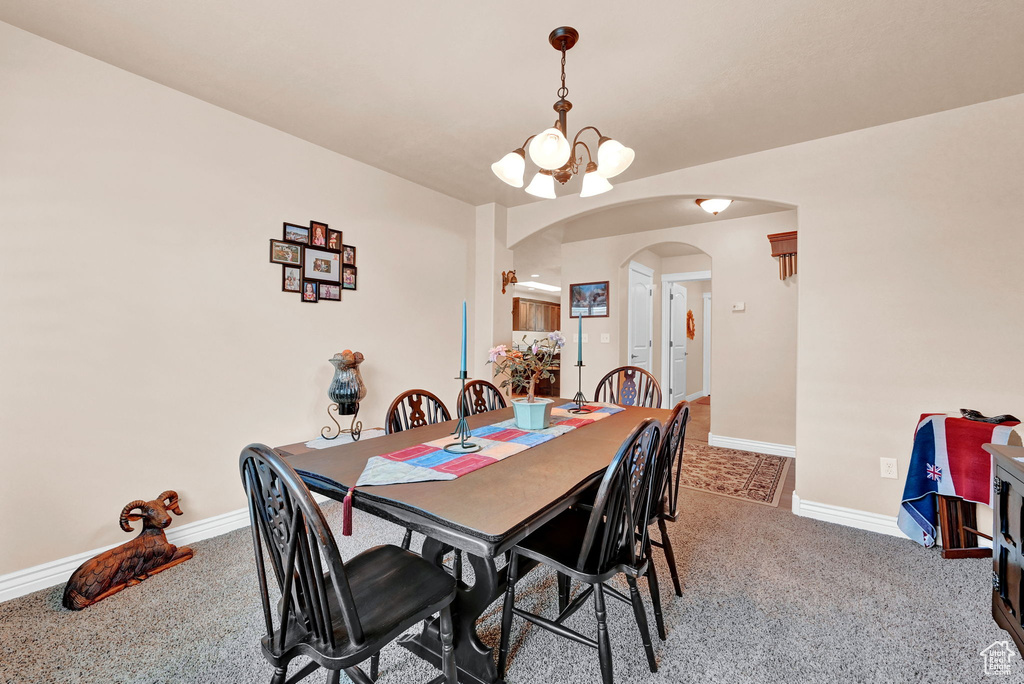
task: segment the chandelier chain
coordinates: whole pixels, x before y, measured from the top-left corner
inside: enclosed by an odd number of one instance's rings
[[[562,57],[561,58],[561,86],[557,92],[560,99],[565,99],[567,96],[569,91],[565,84],[566,77],[565,73],[566,55],[566,46],[563,40],[561,48]]]

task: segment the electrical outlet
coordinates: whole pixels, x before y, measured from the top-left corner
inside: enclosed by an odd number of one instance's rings
[[[589,334],[587,333],[583,333],[582,337],[583,341],[583,343],[589,343]]]
[[[573,343],[578,343],[579,341],[579,337],[577,333],[574,333],[573,336]]]
[[[881,477],[883,478],[898,479],[897,466],[897,459],[893,458],[880,458]]]
[[[608,333],[602,333],[601,336],[601,343],[610,343],[610,334]]]

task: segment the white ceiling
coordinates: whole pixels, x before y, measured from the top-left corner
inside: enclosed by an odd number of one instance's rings
[[[619,179],[626,180],[1024,92],[1024,3],[1013,0],[859,0],[843,3],[818,0],[651,0],[641,3],[572,0],[543,4],[449,0],[442,2],[371,2],[248,0],[46,0],[0,0],[1,20],[186,93],[473,204],[495,201],[510,206],[534,199],[495,180],[488,165],[552,122],[559,56],[546,42],[549,30],[566,23],[580,30],[580,43],[568,54],[569,132],[591,124],[637,150],[635,164]],[[562,192],[578,192],[578,179]]]

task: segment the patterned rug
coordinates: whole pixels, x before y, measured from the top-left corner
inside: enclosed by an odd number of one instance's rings
[[[687,441],[684,451],[681,484],[687,488],[710,492],[722,496],[777,507],[791,463],[789,458],[710,446],[704,443]]]

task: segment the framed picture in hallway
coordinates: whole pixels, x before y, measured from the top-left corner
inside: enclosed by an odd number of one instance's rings
[[[575,284],[570,284],[570,317],[609,317],[608,299],[609,281]]]

